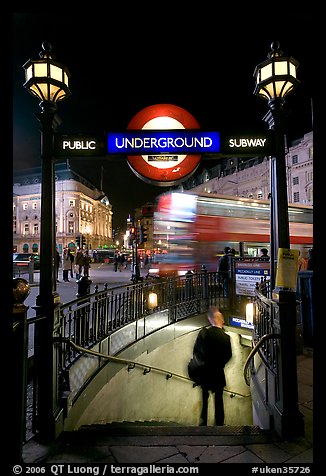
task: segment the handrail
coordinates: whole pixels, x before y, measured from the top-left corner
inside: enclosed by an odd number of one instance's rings
[[[243,372],[245,381],[248,386],[250,386],[250,382],[248,379],[248,375],[247,375],[249,364],[254,356],[260,348],[265,341],[271,339],[276,338],[280,338],[282,334],[276,333],[270,333],[263,335],[251,351],[248,356],[245,363]],[[262,359],[266,367],[269,367],[263,355],[261,355],[261,359]]]
[[[184,380],[189,381],[193,384],[194,388],[196,385],[189,377],[157,367],[151,365],[145,364],[127,359],[116,357],[105,354],[89,349],[84,348],[78,345],[71,340],[67,338],[63,337],[55,338],[54,337],[54,341],[59,342],[64,342],[72,346],[76,350],[92,355],[99,357],[105,358],[111,361],[118,363],[128,364],[128,371],[138,366],[144,368],[143,374],[146,374],[153,370],[166,374],[166,379],[172,378],[173,376]],[[252,395],[250,394],[246,395],[233,391],[226,389],[224,389],[225,392],[244,397],[248,397]]]

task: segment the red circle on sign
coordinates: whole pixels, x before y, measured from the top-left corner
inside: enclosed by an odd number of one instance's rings
[[[139,155],[127,157],[128,164],[135,174],[144,181],[159,186],[170,186],[181,182],[193,174],[198,166],[202,155],[165,155],[153,156]],[[168,130],[181,129],[201,129],[195,118],[187,111],[180,107],[169,104],[158,104],[147,107],[134,116],[128,125],[127,130],[141,130],[145,129],[152,130],[164,129]],[[151,157],[151,163],[148,161]]]

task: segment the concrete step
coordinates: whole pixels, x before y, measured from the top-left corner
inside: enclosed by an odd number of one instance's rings
[[[157,444],[193,444],[194,440],[200,437],[202,444],[231,445],[274,442],[280,439],[273,430],[263,430],[256,426],[182,426],[174,422],[135,422],[114,422],[107,424],[101,424],[87,425],[80,427],[78,431],[65,432],[60,435],[59,440],[62,444],[91,444],[100,441],[105,441],[108,445],[113,441],[117,444],[118,440],[120,445],[137,445],[141,444],[146,445],[150,444],[154,446],[157,439]]]

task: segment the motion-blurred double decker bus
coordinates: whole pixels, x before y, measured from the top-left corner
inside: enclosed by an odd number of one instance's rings
[[[183,275],[188,271],[200,271],[203,264],[208,271],[216,271],[219,258],[222,254],[225,246],[235,249],[236,256],[253,258],[260,256],[260,249],[266,247],[269,251],[270,237],[270,205],[269,201],[207,193],[196,194],[187,192],[168,192],[159,196],[154,214],[153,239],[160,251],[150,268],[149,274],[158,276]],[[291,248],[300,250],[301,255],[305,257],[309,248],[313,247],[313,207],[307,205],[289,204],[288,209]]]

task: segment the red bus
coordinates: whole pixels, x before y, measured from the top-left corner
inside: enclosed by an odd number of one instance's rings
[[[204,264],[208,271],[216,271],[218,260],[222,254],[225,246],[235,249],[236,256],[245,257],[259,257],[261,248],[270,248],[270,203],[267,201],[207,193],[196,194],[187,192],[170,192],[159,195],[154,215],[153,238],[155,245],[161,252],[149,271],[150,275],[181,275],[189,271],[199,271]],[[291,248],[299,249],[302,257],[306,257],[308,251],[313,245],[313,207],[299,204],[289,204],[288,209]]]

